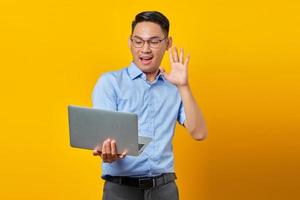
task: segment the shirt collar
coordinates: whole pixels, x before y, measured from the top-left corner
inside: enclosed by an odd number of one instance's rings
[[[142,74],[144,73],[136,66],[134,62],[131,62],[131,63],[128,68],[128,72],[132,80],[136,78]]]
[[[129,75],[131,78],[133,80],[139,76],[143,74],[145,74],[136,66],[137,65],[133,62],[132,61],[128,68],[128,71]],[[157,79],[160,79],[164,81],[164,83],[166,79],[165,78],[161,72],[157,75]]]

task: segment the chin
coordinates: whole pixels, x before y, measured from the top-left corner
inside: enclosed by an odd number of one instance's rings
[[[141,64],[140,66],[139,66],[142,71],[146,73],[151,73],[155,72],[158,68],[159,67],[151,66],[146,65],[146,66]]]
[[[159,67],[154,67],[156,66],[152,64],[148,65],[145,65],[140,62],[136,62],[138,63],[136,64],[140,70],[143,70],[141,71],[148,73],[153,72]]]

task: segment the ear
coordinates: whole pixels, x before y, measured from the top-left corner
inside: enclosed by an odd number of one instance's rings
[[[131,44],[132,40],[131,42],[131,37],[129,37],[128,40],[128,47],[131,48]]]
[[[172,44],[172,37],[168,37],[167,45],[166,49],[169,50],[167,49],[171,48]]]

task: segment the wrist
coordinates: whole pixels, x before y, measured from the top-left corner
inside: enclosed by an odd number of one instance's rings
[[[177,85],[178,90],[181,90],[179,91],[184,90],[189,90],[190,88],[188,82],[187,84],[181,85]]]

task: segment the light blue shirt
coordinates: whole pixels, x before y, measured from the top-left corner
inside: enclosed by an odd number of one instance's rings
[[[182,125],[185,120],[185,116],[183,104],[178,90],[176,86],[167,81],[163,75],[159,74],[154,81],[150,83],[146,79],[146,75],[132,62],[128,67],[118,71],[110,72],[103,74],[98,80],[94,88],[92,96],[93,107],[103,109],[136,113],[138,116],[138,131],[140,136],[152,137],[152,141],[150,143],[139,156],[127,156],[123,159],[118,160],[112,163],[102,163],[102,176],[108,175],[115,176],[154,176],[163,173],[167,173],[174,172],[174,160],[172,142],[176,121]]]

